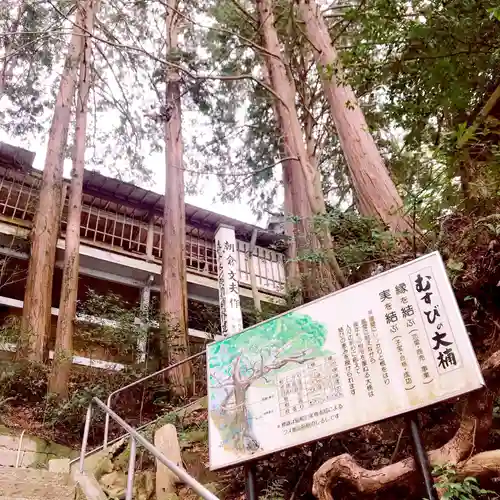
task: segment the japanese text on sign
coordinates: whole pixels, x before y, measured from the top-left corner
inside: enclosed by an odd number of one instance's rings
[[[240,303],[238,279],[239,272],[238,259],[234,229],[227,226],[220,226],[215,236],[216,252],[218,268],[219,300],[221,328],[221,334],[224,336],[232,335],[243,330],[242,317]]]
[[[461,366],[461,362],[459,354],[456,348],[454,336],[447,318],[447,314],[444,309],[438,286],[435,279],[432,268],[429,267],[411,276],[413,286],[417,300],[417,305],[428,340],[432,348],[433,356],[435,362],[439,373],[445,373],[457,369]]]
[[[483,381],[439,253],[433,253],[250,328],[236,335],[210,345],[207,350],[210,464],[212,469],[228,466],[429,405],[480,388]]]

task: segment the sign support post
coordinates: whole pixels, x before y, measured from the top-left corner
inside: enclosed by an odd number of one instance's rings
[[[218,270],[220,314],[221,326],[221,333],[223,337],[231,336],[240,332],[243,330],[243,324],[240,304],[238,283],[239,275],[239,259],[237,249],[237,245],[234,228],[228,225],[220,224],[215,235]],[[257,500],[255,470],[255,463],[250,463],[245,466],[246,500]]]
[[[413,414],[409,419],[409,423],[414,449],[415,460],[419,466],[425,485],[428,500],[437,500],[438,498],[434,485],[427,454],[425,451],[422,441],[418,421],[418,414]]]
[[[255,462],[251,462],[245,465],[245,480],[246,484],[245,489],[245,494],[246,500],[257,500],[256,485],[256,471]]]

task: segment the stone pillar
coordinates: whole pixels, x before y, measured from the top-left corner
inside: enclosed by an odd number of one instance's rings
[[[140,304],[141,314],[140,324],[141,334],[138,340],[137,347],[137,362],[142,363],[146,362],[148,329],[148,311],[151,295],[151,284],[153,283],[154,277],[150,274],[147,284],[141,289],[141,300]]]
[[[218,228],[215,235],[215,242],[218,268],[219,300],[220,310],[221,332],[222,336],[229,336],[239,332],[243,329],[243,325],[239,293],[239,258],[236,245],[236,240],[234,227],[222,224]]]

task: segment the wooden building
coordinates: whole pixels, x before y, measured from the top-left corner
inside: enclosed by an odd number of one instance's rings
[[[87,170],[84,177],[83,210],[81,219],[80,272],[78,298],[83,301],[88,288],[100,294],[116,293],[130,304],[146,306],[159,297],[162,249],[162,220],[164,197],[154,192]],[[275,250],[284,236],[187,204],[186,209],[186,247],[188,294],[190,300],[218,306],[218,272],[215,252],[214,235],[220,223],[234,228],[237,241],[239,291],[242,308],[251,307],[253,300],[249,265],[253,265],[260,301],[281,302],[284,292],[284,254]],[[30,248],[30,231],[37,207],[42,172],[32,168],[34,153],[0,143],[0,322],[21,314]],[[52,297],[52,334],[49,340],[49,349],[53,348],[60,295],[68,204],[68,180],[63,189],[64,201],[59,239],[57,245],[56,267]],[[76,340],[74,363],[119,369],[125,363],[98,349],[93,352],[90,346],[79,346]],[[205,341],[210,336],[201,328],[189,328],[192,340]],[[77,325],[86,328],[93,323],[99,323],[102,318],[76,317]],[[249,254],[251,238],[255,230],[257,237],[251,260]],[[144,346],[138,345],[135,358],[144,357]],[[4,352],[15,349],[11,344],[0,345]]]

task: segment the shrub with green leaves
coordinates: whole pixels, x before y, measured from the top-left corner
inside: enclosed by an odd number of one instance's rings
[[[262,495],[259,498],[259,500],[284,500],[286,496],[286,492],[285,485],[287,480],[283,478],[278,478],[270,483],[264,490]]]
[[[492,495],[496,498],[495,492],[480,488],[478,480],[474,477],[466,477],[460,481],[455,467],[446,463],[444,466],[438,466],[434,468],[433,475],[439,479],[435,484],[436,487],[441,493],[440,499],[451,500],[474,500],[488,495]]]

